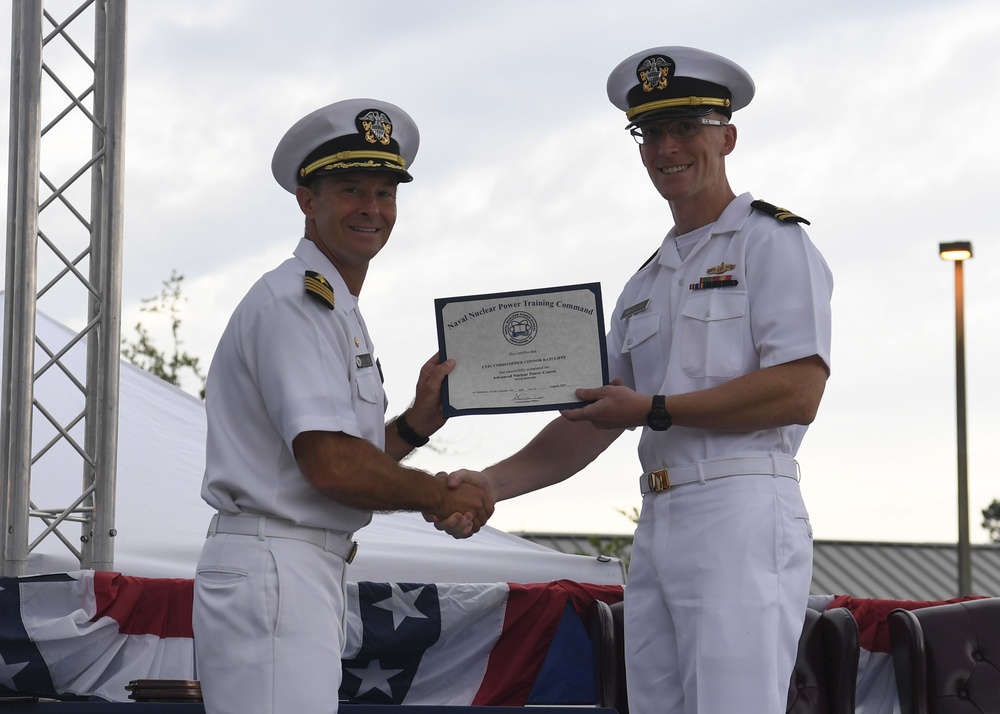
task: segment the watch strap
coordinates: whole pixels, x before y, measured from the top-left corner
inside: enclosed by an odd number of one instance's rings
[[[397,432],[401,439],[408,444],[416,448],[422,447],[428,443],[429,438],[418,435],[407,422],[405,416],[405,412],[397,417],[395,421]]]

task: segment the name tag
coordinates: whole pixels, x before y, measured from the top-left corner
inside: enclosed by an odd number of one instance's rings
[[[625,309],[620,318],[623,320],[643,310],[648,306],[650,299],[648,298],[638,303]]]
[[[365,353],[356,356],[356,365],[358,369],[364,368],[368,368],[372,367],[374,363],[371,354]]]

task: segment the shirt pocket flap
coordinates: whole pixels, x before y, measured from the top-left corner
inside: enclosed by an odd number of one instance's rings
[[[625,333],[621,353],[627,353],[657,333],[660,326],[660,312],[643,312],[630,317]]]
[[[356,378],[357,391],[359,396],[363,401],[374,404],[379,403],[382,393],[380,380],[372,367],[358,371]]]
[[[707,322],[741,317],[746,313],[748,300],[746,292],[713,291],[692,298],[683,306],[682,313],[685,317]]]

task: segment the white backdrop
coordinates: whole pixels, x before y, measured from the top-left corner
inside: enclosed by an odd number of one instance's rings
[[[115,571],[135,576],[192,578],[212,511],[199,497],[203,471],[206,419],[202,401],[123,360],[121,366],[118,471],[116,507]],[[416,513],[377,514],[371,524],[356,535],[360,550],[347,575],[353,581],[422,582],[542,582],[559,579],[602,584],[624,584],[624,573],[619,561],[561,554],[488,526],[473,538],[460,542],[436,531]],[[38,460],[32,471],[31,498],[37,508],[65,507],[80,495],[83,475],[82,461],[69,445],[62,441]],[[64,425],[83,409],[84,396],[59,369],[49,368],[35,383],[35,399]],[[30,574],[78,570],[80,565],[63,543],[50,533],[29,556]],[[39,312],[36,322],[37,336],[55,353],[74,336],[67,327]],[[33,419],[33,453],[37,453],[57,433],[36,408]],[[85,343],[79,343],[61,361],[81,382],[85,373]],[[60,530],[78,546],[80,532],[77,524],[64,524]],[[48,360],[42,350],[36,347],[36,372]],[[44,528],[40,519],[32,519],[32,541]],[[83,443],[83,423],[70,432]],[[0,291],[0,315],[5,298]]]

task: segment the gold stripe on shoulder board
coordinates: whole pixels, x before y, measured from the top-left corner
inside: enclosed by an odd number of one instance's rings
[[[782,222],[795,222],[810,225],[809,221],[785,209],[761,200],[756,200],[751,203],[751,207],[768,215]]]
[[[335,309],[335,296],[331,285],[323,275],[314,271],[306,270],[304,284],[306,293],[313,297],[331,310]]]

